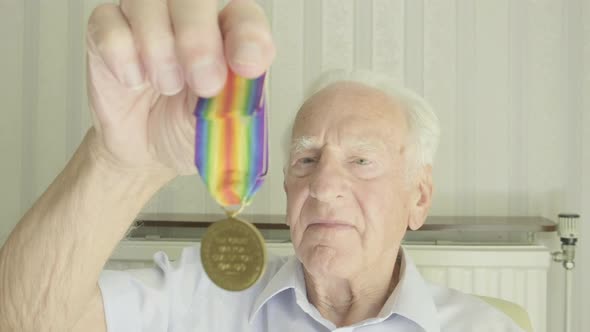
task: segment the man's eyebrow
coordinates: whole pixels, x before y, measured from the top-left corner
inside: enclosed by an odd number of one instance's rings
[[[372,139],[351,139],[344,142],[345,147],[355,151],[362,152],[373,152],[385,148],[383,141]],[[309,150],[319,149],[321,145],[314,136],[301,136],[293,139],[291,144],[290,151],[292,153],[298,153]]]
[[[313,136],[301,136],[292,140],[290,148],[290,152],[293,153],[299,153],[303,151],[320,148],[320,145],[318,141],[317,143],[317,138]]]

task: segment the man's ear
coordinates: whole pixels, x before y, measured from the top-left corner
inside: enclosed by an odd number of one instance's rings
[[[408,225],[411,230],[417,230],[423,225],[427,217],[432,201],[433,188],[432,169],[432,165],[426,165],[417,174],[419,180],[415,184],[413,198],[411,202]]]

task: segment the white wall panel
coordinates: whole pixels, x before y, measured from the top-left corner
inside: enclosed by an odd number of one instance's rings
[[[0,162],[0,205],[0,237],[5,237],[21,216],[21,209],[23,196],[21,179],[23,174],[22,159],[27,152],[23,150],[24,143],[22,138],[23,116],[21,116],[23,108],[23,53],[25,16],[24,7],[20,1],[11,1],[1,0],[0,5],[0,60],[0,103],[0,152],[2,156],[2,162]]]
[[[68,21],[68,3],[64,1],[53,2],[47,1],[38,1],[39,18],[38,31],[39,37],[38,52],[35,57],[38,62],[38,97],[36,101],[37,105],[32,105],[36,110],[35,120],[27,130],[35,131],[36,138],[33,143],[35,152],[32,156],[31,162],[35,165],[35,186],[33,190],[35,196],[40,195],[64,166],[70,156],[66,154],[67,141],[66,130],[68,108],[67,110],[68,79],[67,48],[69,44]]]
[[[525,152],[528,147],[528,134],[527,117],[530,110],[527,97],[524,93],[525,89],[524,81],[528,74],[528,46],[526,37],[528,33],[528,12],[527,3],[523,1],[509,1],[508,41],[507,50],[509,57],[509,61],[506,71],[508,75],[507,85],[508,89],[509,115],[507,121],[509,144],[506,157],[510,160],[507,179],[508,183],[508,210],[510,215],[527,215],[529,195],[528,188],[528,163]]]
[[[334,68],[353,68],[355,51],[354,36],[354,1],[350,0],[321,0],[322,8],[322,69],[327,70]]]
[[[354,43],[353,47],[354,61],[353,67],[357,68],[364,69],[372,69],[373,65],[374,26],[373,15],[373,1],[354,0],[354,8],[352,12],[354,16]]]
[[[405,73],[404,69],[405,59],[405,9],[406,1],[402,0],[373,0],[372,3],[373,17],[372,15],[373,25],[373,45],[372,58],[373,70],[381,72],[389,75],[394,79],[402,83],[405,81]]]
[[[577,7],[572,12],[581,14],[574,22],[578,22],[578,26],[571,27],[573,31],[579,31],[581,40],[571,40],[572,44],[580,46],[581,51],[579,68],[576,69],[582,73],[580,118],[579,125],[582,129],[577,137],[579,144],[578,153],[581,157],[580,171],[578,180],[581,187],[579,208],[584,220],[580,225],[581,233],[585,240],[581,242],[578,258],[578,268],[574,277],[574,288],[578,293],[574,298],[574,327],[576,331],[583,331],[590,330],[590,317],[587,313],[587,308],[590,308],[590,292],[582,289],[587,289],[590,278],[590,222],[588,222],[590,214],[590,97],[590,89],[590,1],[580,0]]]
[[[18,51],[22,54],[22,74],[21,109],[13,109],[11,113],[13,119],[17,117],[21,117],[21,126],[20,135],[22,147],[21,161],[20,188],[19,192],[21,197],[19,209],[20,214],[35,201],[38,180],[38,166],[36,158],[37,154],[37,145],[38,139],[35,128],[38,111],[39,87],[38,81],[39,73],[38,53],[40,52],[39,37],[40,14],[38,6],[38,1],[30,0],[21,2],[23,7],[24,15],[24,22],[21,35],[23,39],[22,49]]]
[[[504,0],[494,1],[474,1],[474,27],[475,79],[472,83],[476,90],[473,97],[476,104],[475,108],[458,110],[460,115],[472,111],[476,119],[474,140],[476,177],[478,185],[476,189],[478,193],[475,214],[480,215],[500,214],[504,215],[508,213],[507,181],[509,160],[507,152],[509,147],[509,128],[506,124],[508,115],[513,112],[508,106],[508,45],[509,12],[508,1]]]
[[[477,180],[477,173],[476,160],[478,152],[477,139],[477,112],[480,102],[476,97],[478,84],[476,80],[477,62],[476,37],[475,32],[476,20],[475,16],[476,10],[475,2],[470,0],[457,0],[456,5],[456,25],[457,51],[455,60],[457,64],[457,77],[455,89],[457,101],[456,111],[456,134],[455,138],[457,163],[455,169],[449,171],[455,173],[456,194],[455,198],[458,203],[456,213],[460,215],[476,215],[477,209],[478,188],[482,180]],[[443,159],[446,157],[439,154],[438,159]],[[442,141],[447,140],[443,136]],[[482,190],[481,194],[486,194]]]
[[[457,143],[458,139],[457,84],[457,35],[457,1],[451,1],[430,1],[425,3],[424,14],[424,23],[426,32],[424,36],[424,95],[431,104],[436,106],[436,112],[438,116],[444,139],[440,141],[434,168],[434,180],[436,185],[433,203],[433,208],[441,215],[457,215],[459,202],[457,198],[458,190],[457,181],[458,175],[456,171],[457,165],[462,162],[458,157]]]
[[[413,1],[405,1],[404,10],[404,42],[403,46],[404,58],[404,85],[409,88],[421,94],[424,92],[424,36],[425,32],[424,17],[424,0],[417,0]]]
[[[322,18],[324,14],[324,7],[322,1],[310,0],[304,0],[304,10],[298,21],[303,23],[303,36],[304,44],[302,49],[303,55],[303,61],[302,65],[303,79],[301,83],[305,89],[317,76],[322,70],[323,56],[323,43],[324,35]],[[296,50],[290,47],[282,51],[288,53]]]
[[[528,68],[524,93],[527,97],[528,116],[526,117],[529,146],[526,152],[528,167],[529,193],[529,210],[541,215],[554,216],[563,205],[565,190],[564,185],[567,174],[567,150],[568,142],[567,114],[573,110],[563,109],[566,102],[564,91],[567,87],[564,76],[567,72],[565,53],[562,42],[564,35],[563,6],[565,2],[548,0],[529,2],[528,36],[524,42],[528,42],[528,56],[525,64]],[[540,96],[553,96],[550,98],[544,98]]]

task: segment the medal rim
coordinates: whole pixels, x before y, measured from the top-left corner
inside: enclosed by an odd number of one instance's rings
[[[201,263],[205,272],[211,281],[219,287],[229,291],[242,291],[251,287],[259,281],[261,277],[265,272],[267,263],[267,256],[265,242],[263,237],[258,229],[250,223],[240,218],[232,217],[228,217],[228,218],[215,222],[207,228],[207,230],[201,239],[201,250],[200,248]],[[209,242],[208,238],[212,239],[212,235],[215,231],[216,228],[223,227],[228,223],[239,223],[246,227],[254,237],[261,248],[262,260],[262,265],[258,273],[251,278],[250,277],[248,282],[241,283],[236,287],[230,287],[211,277],[211,272],[209,264],[205,264],[205,262],[210,262],[210,260],[206,258],[203,248],[205,247],[205,243]]]

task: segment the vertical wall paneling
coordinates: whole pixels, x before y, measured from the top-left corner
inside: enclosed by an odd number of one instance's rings
[[[402,84],[405,82],[405,4],[406,0],[372,0],[372,20],[373,24],[372,28],[373,32],[372,37],[373,40],[372,63],[373,70],[386,74]]]
[[[405,28],[404,49],[405,53],[404,57],[405,61],[405,86],[406,86],[421,94],[424,92],[424,76],[423,78],[424,60],[424,0],[407,0],[405,3]]]
[[[583,17],[583,3],[579,0],[573,0],[566,3],[564,7],[563,28],[565,37],[562,41],[563,47],[566,52],[567,74],[566,88],[567,94],[564,109],[569,116],[566,124],[573,136],[568,147],[567,167],[570,171],[568,175],[563,210],[580,212],[583,205],[583,166],[583,139],[584,124],[583,120],[584,100],[584,67],[583,54],[584,42]],[[580,248],[580,255],[577,259],[577,268],[574,272],[573,283],[574,290],[581,290],[584,286],[583,269],[587,268],[588,254],[584,248]],[[580,305],[582,304],[581,295],[572,299],[572,317],[583,317],[585,310]],[[582,319],[573,321],[573,329],[581,332]]]
[[[312,0],[304,0],[304,12],[305,24],[303,24],[303,37],[306,45],[303,48],[303,79],[302,84],[304,87],[308,87],[322,70],[322,59],[324,43],[323,44],[324,34],[322,21],[323,15],[323,8],[322,1]]]
[[[27,208],[29,203],[27,195],[22,190],[24,184],[22,180],[24,155],[26,153],[23,148],[23,124],[33,116],[22,111],[24,103],[23,89],[24,79],[23,73],[24,67],[22,63],[25,50],[25,38],[31,33],[30,29],[25,31],[24,26],[29,21],[25,17],[25,7],[23,1],[0,1],[0,60],[0,72],[2,76],[0,80],[0,111],[2,115],[0,122],[0,151],[2,155],[2,161],[0,165],[0,180],[2,184],[0,191],[0,237],[6,236],[16,223],[22,212]]]
[[[476,74],[476,60],[477,52],[475,48],[475,18],[475,2],[468,0],[457,0],[456,7],[456,33],[457,37],[456,48],[456,85],[455,90],[457,103],[456,132],[456,166],[454,170],[455,174],[457,196],[455,198],[459,203],[456,212],[460,215],[476,215],[477,188],[479,183],[477,179],[476,161],[478,148],[475,143],[477,135],[476,126],[477,119],[476,114],[479,104],[475,97],[477,89]]]
[[[527,86],[524,94],[532,96],[527,103],[530,111],[527,120],[528,127],[527,132],[531,149],[527,149],[529,189],[534,194],[529,196],[529,208],[539,214],[550,217],[554,217],[564,204],[564,184],[567,178],[567,151],[564,147],[568,146],[566,139],[568,111],[563,109],[566,102],[565,95],[567,71],[564,67],[566,63],[565,51],[562,47],[563,31],[563,7],[566,2],[549,0],[527,2],[529,17],[527,30],[528,34],[529,46]],[[552,98],[540,98],[546,95],[552,95]]]
[[[24,8],[23,43],[22,63],[22,84],[23,88],[22,99],[21,126],[22,124],[21,139],[23,149],[21,157],[21,175],[20,180],[21,212],[26,211],[32,204],[36,197],[36,191],[38,180],[37,176],[39,161],[35,159],[38,150],[37,145],[38,137],[33,127],[37,120],[39,91],[38,77],[39,73],[39,65],[38,58],[40,45],[39,41],[40,33],[39,29],[40,21],[40,4],[39,0],[23,0]]]
[[[526,48],[524,86],[521,94],[525,98],[526,116],[525,120],[527,148],[524,157],[527,162],[527,174],[528,210],[537,214],[549,217],[555,217],[563,207],[565,199],[565,187],[567,183],[567,171],[564,171],[567,155],[567,144],[561,140],[566,138],[565,124],[569,116],[563,108],[565,104],[564,93],[566,89],[564,79],[567,75],[566,50],[562,48],[563,38],[563,7],[566,2],[556,2],[548,0],[526,2],[527,19],[524,40]],[[563,329],[564,278],[563,270],[558,264],[554,264],[549,272],[549,284],[553,285],[548,295],[548,311],[557,313],[552,319],[548,320],[548,331],[559,331]],[[551,99],[543,100],[540,95],[553,95]]]
[[[312,38],[314,27],[302,27],[299,23],[309,9],[304,1],[283,1],[273,7],[273,13],[272,28],[277,48],[277,56],[271,70],[271,82],[270,89],[271,109],[269,113],[271,119],[270,136],[279,139],[270,141],[271,155],[275,157],[274,172],[281,172],[282,179],[282,168],[286,155],[284,150],[288,148],[286,142],[290,139],[290,125],[304,97],[304,84],[311,79],[312,71],[306,68],[311,65],[314,70],[319,70],[319,63],[313,60],[318,58],[317,54],[313,54],[309,48],[305,47],[306,37]],[[285,115],[286,121],[271,121],[281,115]],[[290,79],[279,79],[286,76]],[[315,26],[316,30],[321,27]],[[321,30],[316,33],[321,34]]]
[[[41,1],[38,3],[39,19],[39,40],[37,57],[38,65],[38,95],[36,116],[29,130],[36,130],[35,152],[33,156],[34,162],[44,166],[35,168],[35,174],[36,182],[34,188],[34,198],[40,196],[64,166],[67,160],[66,147],[67,91],[68,67],[67,63],[68,39],[68,3],[64,1],[53,2]],[[45,106],[51,104],[51,109]]]
[[[524,1],[509,1],[508,42],[508,50],[509,63],[506,69],[508,78],[506,84],[508,88],[509,114],[507,121],[508,129],[508,144],[507,149],[510,162],[508,172],[508,214],[513,215],[528,215],[528,179],[526,151],[528,147],[527,138],[527,115],[530,111],[524,87],[527,70],[528,55],[527,46],[528,11]]]
[[[565,102],[563,106],[562,112],[567,115],[565,126],[565,130],[573,135],[573,138],[568,146],[568,153],[567,164],[569,171],[565,198],[568,205],[563,207],[568,210],[579,210],[581,206],[581,198],[582,184],[580,180],[582,176],[582,156],[581,151],[583,126],[584,94],[583,84],[584,74],[583,49],[584,45],[581,41],[583,40],[583,29],[582,16],[583,10],[581,0],[572,0],[564,6],[563,28],[565,38],[561,39],[566,58],[565,59],[567,74],[564,78],[565,92]]]
[[[457,35],[456,0],[447,1],[426,1],[424,9],[424,96],[431,104],[439,119],[441,130],[441,136],[438,149],[433,166],[435,189],[432,209],[443,215],[456,215],[459,202],[457,195],[456,177],[460,175],[455,172],[456,165],[462,162],[458,157],[457,130],[457,117],[462,116],[458,111],[456,90],[457,82],[457,64],[455,60],[457,56]]]
[[[354,30],[354,2],[351,0],[322,0],[321,3],[323,7],[321,20],[322,24],[322,68],[326,70],[336,68],[352,69],[354,64],[355,49],[354,40],[355,35]]]
[[[587,280],[590,280],[590,178],[590,95],[586,92],[590,91],[590,1],[580,0],[580,9],[582,14],[581,23],[581,31],[582,57],[583,61],[581,70],[582,78],[582,104],[580,109],[582,120],[582,131],[580,134],[580,154],[582,155],[581,190],[580,198],[582,204],[580,208],[580,212],[582,217],[580,227],[580,233],[584,240],[580,242],[577,260],[578,267],[576,273],[578,283],[574,285],[576,292],[574,305],[577,305],[579,314],[574,317],[575,324],[580,324],[575,326],[579,326],[578,331],[585,331],[590,330],[590,315],[586,314],[583,310],[590,307],[590,291],[587,285]]]
[[[488,215],[495,214],[506,215],[508,211],[508,202],[506,193],[508,189],[507,179],[509,162],[507,152],[509,132],[506,125],[509,115],[520,110],[511,110],[508,103],[507,68],[509,63],[508,54],[508,8],[510,0],[498,0],[494,1],[471,1],[474,5],[474,47],[476,55],[475,59],[475,79],[471,85],[475,87],[474,95],[475,107],[462,110],[475,115],[475,134],[473,138],[474,143],[476,176],[478,184],[478,196],[476,202],[476,215]]]
[[[354,46],[353,50],[354,54],[354,67],[361,69],[372,69],[373,63],[372,64],[373,54],[373,1],[358,0],[354,0],[354,9],[353,13],[354,17]]]

